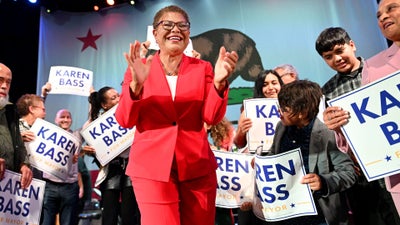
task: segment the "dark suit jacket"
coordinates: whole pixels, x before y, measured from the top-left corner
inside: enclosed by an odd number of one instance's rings
[[[12,168],[6,168],[15,172],[20,173],[20,169],[23,164],[29,165],[29,162],[27,156],[27,151],[26,149],[20,133],[19,126],[19,117],[16,111],[16,107],[12,104],[8,104],[7,106],[6,104],[6,109],[5,113],[8,124],[8,126],[12,140],[13,145],[14,149],[14,158],[12,163],[10,162],[7,163],[7,158],[6,161],[7,165],[8,165]]]
[[[330,130],[317,118],[316,118],[312,129],[309,150],[309,172],[317,174],[325,180],[327,185],[327,193],[323,196],[314,196],[320,205],[327,222],[330,225],[342,225],[347,224],[347,213],[344,200],[341,192],[351,187],[356,181],[356,174],[353,167],[353,162],[347,154],[343,153],[337,148],[335,139],[334,132]],[[273,143],[271,150],[274,155],[280,153],[280,141],[286,129],[286,128],[280,121],[277,125]]]

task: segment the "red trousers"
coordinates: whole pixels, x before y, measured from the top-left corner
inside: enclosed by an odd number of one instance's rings
[[[131,177],[134,190],[141,214],[141,225],[214,225],[215,215],[215,209],[216,189],[217,183],[216,174],[215,172],[205,176],[186,181],[178,181],[176,174],[171,173],[170,182],[163,182],[147,179],[135,177]]]

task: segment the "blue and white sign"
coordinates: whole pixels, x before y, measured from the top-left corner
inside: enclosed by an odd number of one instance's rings
[[[28,152],[29,162],[35,167],[42,171],[55,176],[63,180],[67,178],[72,166],[74,155],[79,153],[81,145],[80,140],[71,133],[57,126],[42,119],[37,118],[32,126],[30,130],[35,133],[36,136],[34,140],[25,144]]]
[[[255,152],[258,147],[262,146],[263,152],[267,151],[271,147],[275,133],[276,124],[280,121],[280,117],[278,104],[278,100],[274,98],[255,98],[253,99],[247,99],[243,101],[244,105],[245,117],[252,119],[252,126],[247,133],[248,146],[249,152]]]
[[[256,187],[253,205],[253,213],[259,218],[266,221],[278,221],[301,216],[316,215],[317,213],[311,190],[307,184],[302,184],[301,181],[302,177],[306,174],[305,171],[300,149],[296,149],[276,155],[268,156],[261,156],[257,155],[255,159],[255,175]]]
[[[376,180],[381,178],[400,173],[400,75],[400,71],[396,72],[367,85],[332,100],[327,103],[331,106],[339,106],[350,113],[350,118],[348,123],[341,128],[346,139],[353,151],[368,181]]]
[[[132,145],[134,137],[135,128],[124,128],[119,125],[115,117],[115,112],[118,105],[117,104],[92,122],[80,132],[83,137],[87,143],[95,148],[96,153],[96,157],[103,167],[105,165],[125,150]]]
[[[38,225],[40,221],[40,217],[42,209],[43,198],[45,190],[45,182],[41,180],[33,178],[31,183],[26,189],[22,189],[20,181],[22,175],[20,174],[7,170],[6,169],[4,177],[0,182],[0,225],[13,225],[17,224],[26,225]]]
[[[217,178],[218,182],[217,191],[216,202],[216,206],[223,208],[235,208],[240,207],[241,203],[245,201],[252,201],[254,192],[254,170],[251,165],[251,162],[254,157],[254,155],[239,153],[229,152],[225,151],[213,150],[214,154],[216,158],[218,166],[217,171]]]
[[[93,73],[92,71],[76,67],[62,66],[52,66],[50,69],[49,78],[48,82],[51,83],[52,88],[51,89],[50,94],[67,94],[74,95],[89,96],[93,81]]]

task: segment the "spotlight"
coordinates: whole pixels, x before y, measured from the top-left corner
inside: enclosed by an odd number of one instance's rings
[[[115,4],[115,1],[113,0],[107,0],[107,2],[106,0],[107,4],[111,6]]]
[[[136,1],[133,0],[129,1],[129,3],[130,5],[134,5],[136,3],[134,2]]]
[[[29,2],[33,4],[37,3],[37,0],[29,0]]]

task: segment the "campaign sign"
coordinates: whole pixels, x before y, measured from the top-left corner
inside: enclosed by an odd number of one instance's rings
[[[350,118],[348,123],[341,128],[344,135],[347,141],[351,147],[368,181],[375,180],[395,174],[400,173],[400,75],[400,71],[396,72],[367,85],[329,101],[329,106],[339,106],[350,113]]]
[[[278,221],[301,216],[316,215],[317,213],[311,190],[307,184],[301,184],[302,177],[306,174],[305,171],[300,149],[296,149],[276,155],[268,156],[261,156],[257,155],[255,159],[255,174],[256,186],[255,195],[253,203],[253,213],[259,218],[266,221]]]
[[[235,208],[239,207],[243,201],[249,201],[253,198],[254,188],[254,170],[251,166],[251,162],[255,155],[237,153],[217,150],[213,150],[214,154],[216,158],[218,166],[217,171],[217,177],[218,181],[216,201],[216,206],[223,208]]]
[[[280,117],[278,109],[278,100],[274,98],[255,98],[253,99],[248,99],[244,100],[244,105],[245,117],[252,119],[252,126],[247,133],[248,148],[251,153],[255,152],[258,147],[262,146],[263,152],[269,150],[272,144],[275,131],[276,124],[280,121]]]
[[[30,186],[22,190],[20,180],[22,175],[8,170],[6,169],[4,177],[0,182],[0,224],[5,225],[13,225],[17,224],[26,225],[38,225],[40,221],[40,218],[44,193],[45,191],[45,182],[41,180],[33,178]]]
[[[103,167],[105,165],[129,147],[130,147],[133,141],[135,129],[130,127],[130,129],[121,127],[118,123],[115,117],[115,112],[118,104],[117,104],[99,117],[80,132],[83,137],[88,144],[95,148],[96,152],[96,157]]]
[[[51,83],[51,91],[48,93],[55,94],[67,94],[85,96],[89,96],[93,81],[93,72],[88,70],[76,67],[62,66],[52,66],[50,69],[49,78],[48,82]]]
[[[34,140],[25,144],[27,148],[29,160],[32,166],[33,166],[44,172],[51,174],[63,180],[67,178],[73,162],[73,158],[74,154],[78,154],[80,150],[81,144],[80,140],[71,133],[57,126],[42,119],[37,118],[31,128],[30,131],[34,132],[36,136]]]

